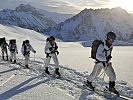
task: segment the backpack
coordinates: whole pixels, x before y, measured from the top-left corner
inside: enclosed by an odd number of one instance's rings
[[[96,59],[96,56],[97,50],[100,44],[104,44],[103,45],[105,44],[101,41],[103,40],[99,40],[97,39],[92,42],[91,51],[91,57],[92,59]]]
[[[0,38],[0,47],[4,41],[5,42],[6,42],[5,37],[4,38]]]
[[[48,42],[49,41],[49,37],[45,40]]]
[[[15,52],[16,46],[16,39],[12,39],[9,41],[10,49],[9,47],[10,51]]]
[[[10,48],[9,48],[11,52],[15,52],[16,48],[17,50],[16,44],[10,44]]]
[[[9,44],[11,44],[16,43],[16,39],[11,39],[9,42]]]

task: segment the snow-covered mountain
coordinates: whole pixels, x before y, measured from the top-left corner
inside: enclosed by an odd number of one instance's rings
[[[57,23],[63,22],[67,19],[72,17],[73,16],[75,15],[71,14],[63,14],[55,12],[47,12],[49,11],[39,9],[38,11],[42,14],[43,14],[47,17],[51,19]]]
[[[16,7],[17,11],[28,12],[26,11],[34,12],[39,12],[37,13],[41,14],[50,19],[57,23],[63,22],[64,21],[69,18],[73,16],[72,14],[64,14],[53,12],[51,12],[44,10],[33,7],[31,5],[27,4],[23,4],[19,5],[17,8]]]
[[[105,9],[94,9],[96,10],[90,9],[85,9],[78,14],[69,19],[66,20],[66,21],[59,24],[53,27],[48,29],[46,33],[47,34],[51,35],[51,34],[65,41],[86,41],[91,40],[96,38],[100,38],[103,39],[108,31],[113,31],[116,33],[117,37],[118,40],[127,41],[133,38],[133,15],[130,14],[126,12],[128,11],[122,9],[118,7],[119,8]]]
[[[20,6],[16,7],[16,9],[15,10],[5,9],[1,11],[0,12],[0,24],[5,24],[18,26],[24,28],[30,29],[43,33],[47,28],[56,24],[53,20],[48,18],[43,14],[41,13],[33,7],[29,5],[25,5],[21,4]]]
[[[35,8],[28,4],[24,5],[26,4],[22,4],[17,7],[16,8],[15,10],[5,9],[1,11],[0,12],[0,24],[4,24],[15,25],[20,27],[34,30],[38,32],[42,32],[41,33],[45,32],[45,28],[46,29],[49,27],[53,26],[57,23],[61,22],[67,19],[68,18],[69,18],[73,15],[67,14],[61,14],[54,12],[50,12],[43,10]]]

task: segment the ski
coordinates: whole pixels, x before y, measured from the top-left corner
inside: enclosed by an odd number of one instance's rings
[[[31,66],[29,66],[29,69],[25,67],[26,66],[22,63],[20,62],[15,64],[19,65],[21,70],[24,69],[28,69],[30,71],[26,74],[30,73],[29,74],[32,72],[34,72],[36,75],[37,77],[39,74],[38,70],[34,68]]]
[[[70,78],[63,75],[59,76],[55,74],[49,74],[51,75],[46,74],[45,77],[52,78],[59,80],[66,81],[77,85],[78,82],[73,80]],[[81,82],[80,83],[81,85]]]
[[[15,66],[15,64],[12,65],[11,63],[9,67],[11,68],[15,68],[13,69],[20,71],[16,74],[21,75],[30,76],[34,74],[30,74],[29,70],[23,70],[27,68],[21,67],[23,66],[19,64],[21,63],[19,63],[16,64],[20,66],[19,67]],[[36,76],[35,74],[34,76]],[[22,73],[19,73],[20,72]]]
[[[42,79],[41,80],[45,78],[47,78],[51,80],[52,79],[62,79],[63,81],[63,77],[53,74],[41,73],[42,74],[38,75],[38,79]]]
[[[112,92],[110,92],[107,88],[99,87],[95,87],[94,91],[93,89],[91,89],[84,84],[80,85],[77,85],[78,88],[83,89],[90,91],[92,91],[92,92],[97,94],[102,95],[108,99],[116,100],[120,100],[118,99],[123,100],[131,100],[132,98],[127,97],[120,94],[119,95],[115,94]]]
[[[120,98],[125,98],[127,100],[133,99],[133,98],[130,98],[126,96],[121,94],[120,92],[118,95]],[[109,89],[107,85],[105,90],[108,91],[109,91]],[[115,93],[110,92],[113,94]]]
[[[18,74],[13,73],[15,74],[12,74],[8,79],[7,77],[7,81],[6,79],[1,85],[0,83],[0,87],[1,87],[13,78]]]

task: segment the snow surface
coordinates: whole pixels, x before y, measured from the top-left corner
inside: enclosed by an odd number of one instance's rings
[[[0,25],[0,37],[6,37],[7,41],[10,39],[16,38],[17,39],[17,43],[19,54],[16,56],[20,59],[16,60],[19,62],[23,62],[23,57],[20,51],[21,47],[22,41],[26,39],[29,39],[31,44],[33,47],[37,52],[37,54],[35,54],[31,53],[31,58],[30,65],[38,72],[28,72],[30,71],[25,69],[20,70],[16,69],[20,67],[19,65],[14,65],[4,61],[0,60],[0,85],[4,82],[11,76],[15,73],[17,74],[10,80],[2,86],[0,86],[0,100],[6,100],[4,99],[15,100],[107,100],[114,99],[119,100],[123,100],[125,99],[112,97],[110,95],[100,94],[94,93],[91,91],[84,89],[81,88],[83,81],[85,81],[87,77],[91,72],[93,68],[94,64],[94,61],[89,58],[90,56],[90,47],[83,47],[80,43],[66,42],[58,42],[60,54],[59,55],[60,67],[60,71],[62,75],[63,78],[59,79],[48,77],[41,78],[36,76],[41,73],[44,68],[43,58],[45,57],[44,51],[45,41],[47,37],[41,34],[31,30],[21,28],[14,26],[8,26]],[[115,46],[113,52],[113,58],[112,60],[113,64],[117,77],[116,88],[120,93],[127,97],[130,97],[130,99],[133,99],[133,72],[132,68],[133,62],[132,60],[133,56],[133,47],[129,46]],[[101,87],[108,86],[108,80],[106,75],[104,83],[101,76],[101,78],[97,78],[93,84],[93,85],[97,87]],[[50,72],[53,73],[54,68],[53,61],[50,67]],[[35,60],[34,58],[35,55]]]

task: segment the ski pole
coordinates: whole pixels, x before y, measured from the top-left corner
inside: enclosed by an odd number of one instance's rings
[[[34,63],[35,61],[35,52],[34,54]]]
[[[34,63],[34,68],[35,66],[35,52],[34,55],[34,61],[33,59]]]
[[[105,68],[104,71],[98,76],[101,77],[104,73],[105,75],[105,70],[106,70]]]
[[[44,60],[43,65],[43,67],[45,67],[46,59],[47,58],[42,59]]]
[[[103,72],[98,76],[101,77],[104,73],[105,75],[106,68],[107,70],[107,64],[104,68]]]

